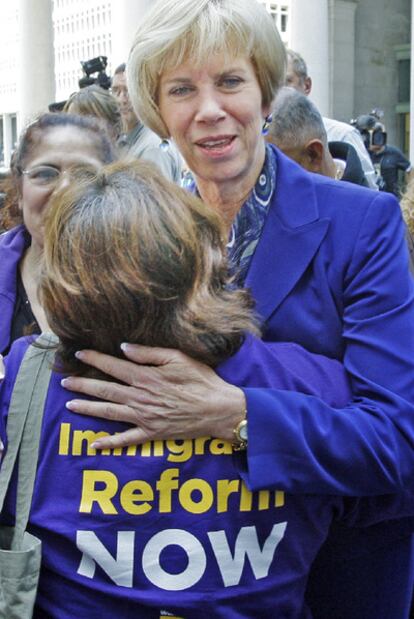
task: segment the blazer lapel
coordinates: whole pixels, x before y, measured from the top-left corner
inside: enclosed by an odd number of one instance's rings
[[[245,286],[250,289],[256,303],[256,311],[265,322],[290,292],[308,266],[319,247],[329,227],[329,219],[319,219],[317,204],[312,175],[305,173],[302,169],[277,151],[277,177],[275,193],[261,237],[254,254],[246,279]]]

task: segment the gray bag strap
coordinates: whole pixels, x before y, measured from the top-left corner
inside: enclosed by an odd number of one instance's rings
[[[19,453],[15,532],[12,544],[12,549],[19,549],[28,521],[36,472],[41,428],[45,401],[51,374],[57,340],[53,334],[47,333],[40,336],[36,341],[41,347],[30,345],[25,354],[18,372],[15,382],[8,414],[7,427],[7,450],[0,471],[0,512],[2,509],[13,471]]]

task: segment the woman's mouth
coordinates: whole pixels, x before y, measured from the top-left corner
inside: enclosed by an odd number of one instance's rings
[[[224,136],[210,137],[197,141],[196,145],[204,151],[210,154],[222,155],[227,153],[231,148],[237,136]]]

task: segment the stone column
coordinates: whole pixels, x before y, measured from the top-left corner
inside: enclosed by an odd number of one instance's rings
[[[52,0],[19,0],[19,68],[17,88],[19,113],[18,120],[18,133],[34,117],[48,109],[48,104],[54,101],[55,91],[52,8]]]
[[[354,116],[354,109],[355,71],[355,13],[358,1],[356,0],[334,0],[332,8],[331,20],[332,44],[332,87],[331,91],[332,111],[333,118],[347,122]]]
[[[8,167],[10,163],[11,154],[13,150],[14,144],[13,146],[12,125],[11,114],[3,114],[3,137],[4,159],[4,163],[5,167]]]
[[[413,23],[414,17],[414,0],[412,0],[411,3],[411,55],[410,80],[411,84],[410,93],[410,151],[409,156],[411,162],[414,162],[414,99],[414,27]]]
[[[290,47],[302,55],[308,66],[308,71],[313,83],[311,95],[312,100],[324,116],[330,116],[331,112],[330,87],[330,72],[329,19],[328,0],[291,0],[291,31]]]
[[[141,19],[144,14],[151,4],[151,0],[112,0],[111,14],[112,22],[112,66],[114,69],[120,64],[127,61],[134,36]]]

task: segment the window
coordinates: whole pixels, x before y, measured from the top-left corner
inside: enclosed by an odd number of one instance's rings
[[[283,4],[274,1],[266,0],[262,0],[262,3],[266,9],[272,17],[280,33],[284,42],[287,43],[288,30],[289,22],[289,4],[288,0],[285,0]]]
[[[404,103],[410,101],[410,59],[402,59],[398,61],[398,103]]]

